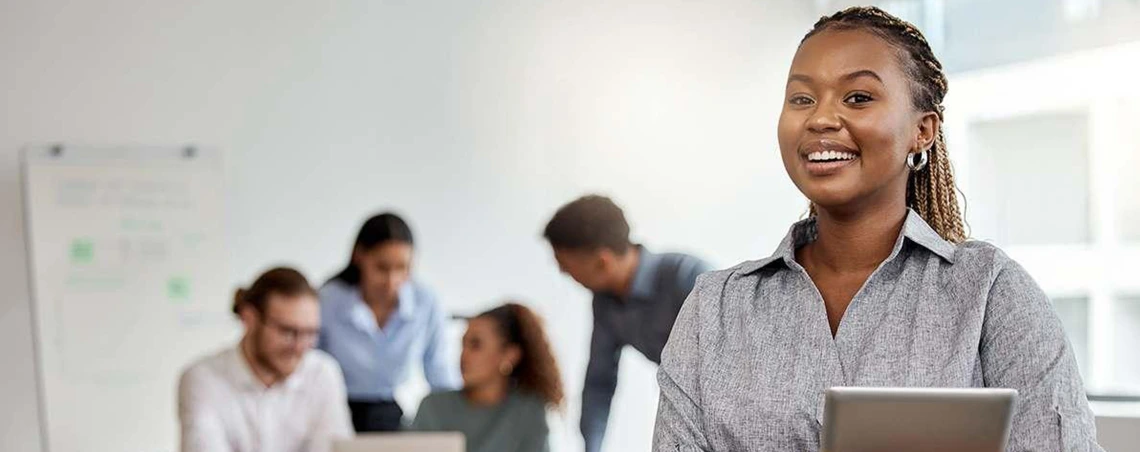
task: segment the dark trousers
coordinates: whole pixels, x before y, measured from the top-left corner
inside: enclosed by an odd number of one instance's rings
[[[392,432],[401,430],[403,411],[395,401],[387,400],[368,401],[356,400],[349,400],[349,406],[353,425],[357,433],[372,432]]]

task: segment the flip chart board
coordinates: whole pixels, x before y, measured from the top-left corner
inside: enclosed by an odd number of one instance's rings
[[[22,154],[25,212],[42,429],[47,452],[168,452],[177,450],[176,386],[179,373],[189,362],[235,339],[236,326],[228,313],[229,293],[224,272],[222,159],[218,151],[191,147],[148,148],[140,147],[102,148],[48,145],[27,147]]]

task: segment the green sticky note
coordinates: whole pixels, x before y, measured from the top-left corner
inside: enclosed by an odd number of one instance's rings
[[[187,277],[176,276],[169,279],[167,283],[167,295],[170,300],[180,302],[188,301],[190,296],[190,283]]]
[[[72,263],[89,263],[93,261],[94,255],[94,245],[91,239],[79,238],[72,241],[70,249],[70,255]]]

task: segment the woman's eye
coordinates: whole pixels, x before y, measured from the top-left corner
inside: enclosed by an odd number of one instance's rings
[[[800,106],[810,105],[813,101],[812,99],[806,96],[800,95],[796,95],[789,98],[788,102],[793,105]]]
[[[851,104],[857,104],[866,103],[872,101],[873,99],[870,95],[863,93],[853,93],[848,96],[845,100],[846,103]]]

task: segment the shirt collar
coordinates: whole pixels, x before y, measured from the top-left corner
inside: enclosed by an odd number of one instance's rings
[[[229,355],[229,366],[231,381],[241,389],[249,391],[263,391],[280,387],[290,391],[298,389],[301,384],[301,378],[300,374],[304,363],[304,357],[292,374],[286,377],[284,381],[278,383],[271,387],[267,388],[256,376],[253,371],[242,350],[242,343],[240,340],[237,345],[230,350]]]
[[[896,241],[894,248],[887,260],[893,259],[901,250],[904,239],[923,247],[950,263],[953,264],[956,246],[944,239],[926,223],[918,213],[909,209],[900,235]],[[815,240],[817,233],[815,216],[794,224],[771,256],[744,264],[741,268],[742,273],[751,273],[778,262],[788,266],[795,260],[795,250],[800,247]]]
[[[350,316],[352,321],[366,330],[370,330],[382,327],[377,325],[374,314],[363,298],[358,287],[350,287],[349,293],[353,302]],[[411,319],[415,313],[417,300],[415,288],[413,282],[410,281],[402,286],[398,292],[398,301],[395,313],[397,318],[407,321]]]
[[[927,249],[952,264],[955,262],[955,253],[957,249],[955,245],[941,237],[917,212],[908,209],[908,215],[904,227],[904,236],[911,241]]]
[[[653,296],[655,277],[661,262],[661,256],[649,251],[639,244],[636,249],[639,253],[639,261],[630,288],[630,298],[649,298]]]

